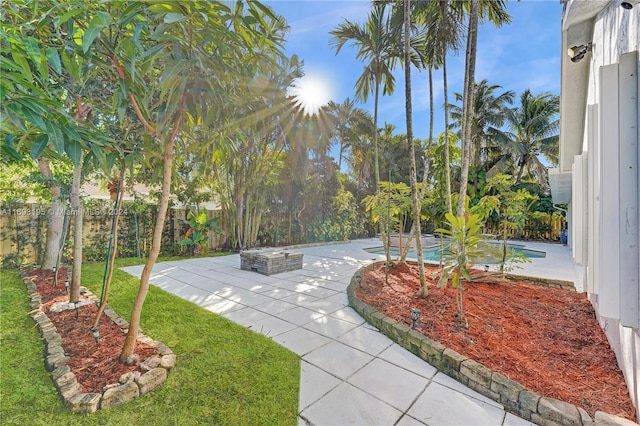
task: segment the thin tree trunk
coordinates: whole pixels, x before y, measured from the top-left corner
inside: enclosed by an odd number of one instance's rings
[[[467,44],[466,57],[464,97],[463,110],[463,155],[462,168],[460,182],[460,190],[458,203],[457,216],[459,217],[464,215],[466,206],[467,183],[468,179],[471,150],[472,118],[473,108],[474,86],[476,54],[478,25],[478,0],[471,0],[471,8],[470,13]]]
[[[452,205],[452,194],[450,154],[449,133],[449,113],[448,90],[447,63],[446,57],[447,55],[447,51],[445,48],[442,56],[443,70],[443,79],[444,101],[445,134],[445,170],[446,186],[447,206],[449,214],[453,212]],[[446,1],[441,3],[443,16],[443,21],[446,22],[448,10],[448,5]]]
[[[433,71],[432,66],[428,68],[430,103],[429,112],[429,137],[427,146],[425,149],[424,168],[422,182],[422,186],[420,190],[420,199],[423,200],[425,196],[430,174],[430,165],[428,156],[428,152],[432,145],[433,140],[434,122],[434,116],[433,77]],[[409,236],[404,249],[401,254],[400,264],[405,264],[412,243],[412,239],[416,237],[415,222],[413,222]]]
[[[426,283],[422,245],[420,216],[421,212],[421,202],[418,191],[417,178],[417,171],[415,155],[415,143],[413,139],[412,118],[411,81],[410,39],[411,9],[410,0],[404,0],[404,51],[405,73],[405,95],[406,109],[407,137],[409,144],[410,170],[410,178],[413,209],[413,217],[416,236],[416,246],[418,265],[420,280],[420,295],[423,299],[428,293]]]
[[[379,83],[377,76],[376,79],[374,101],[374,167],[375,189],[376,194],[379,194],[380,190],[379,185],[380,180],[379,159],[378,134],[378,114],[379,92]],[[389,249],[389,245],[387,241],[387,232],[386,227],[387,221],[382,215],[379,222],[380,233],[385,252],[387,265],[390,265],[391,259]]]
[[[52,201],[50,210],[48,214],[48,218],[46,236],[45,249],[41,265],[41,269],[51,269],[56,265],[60,241],[63,231],[65,214],[61,188],[54,181],[49,159],[41,156],[38,160],[38,166],[43,176],[53,183],[48,187],[52,195]]]
[[[80,196],[81,176],[85,151],[81,151],[81,155],[79,163],[74,168],[72,188],[70,196],[71,206],[71,211],[73,216],[74,226],[74,231],[73,260],[72,273],[69,291],[69,302],[77,302],[80,297],[81,274],[83,251],[83,211]]]
[[[107,266],[107,274],[104,286],[99,308],[93,323],[92,330],[98,328],[99,320],[106,307],[111,283],[118,244],[118,231],[121,207],[124,190],[124,178],[125,168],[123,163],[119,178],[119,182],[120,188],[116,195],[113,224],[112,230],[111,231],[113,236]]]
[[[182,121],[182,111],[186,102],[186,96],[184,93],[181,102],[179,115],[174,125],[172,133],[168,139],[163,158],[163,173],[162,188],[158,213],[152,239],[152,246],[141,276],[139,289],[132,309],[129,327],[121,353],[119,357],[120,362],[130,365],[136,361],[134,356],[135,346],[139,331],[142,308],[149,289],[149,281],[151,273],[159,255],[162,243],[162,235],[168,207],[171,187],[174,142]],[[156,137],[160,135],[154,134]]]

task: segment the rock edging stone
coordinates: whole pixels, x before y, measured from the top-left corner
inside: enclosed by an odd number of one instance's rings
[[[137,341],[145,344],[154,347],[154,355],[143,362],[140,366],[145,372],[136,371],[122,375],[117,383],[105,386],[102,393],[84,393],[81,388],[74,374],[68,365],[70,358],[65,354],[61,337],[57,332],[53,323],[42,309],[41,298],[36,290],[36,286],[30,278],[23,276],[30,300],[30,306],[32,310],[28,314],[35,322],[44,343],[44,364],[65,406],[74,413],[91,413],[128,402],[157,388],[165,382],[170,371],[176,366],[176,356],[169,347],[140,333]],[[114,323],[124,329],[128,328],[128,322],[124,320],[112,309],[107,305],[104,312]],[[82,286],[81,291],[84,296],[98,302],[98,298]]]
[[[525,388],[520,384],[498,373],[493,372],[485,366],[446,347],[434,340],[384,315],[358,298],[355,291],[365,273],[377,267],[382,262],[376,262],[359,269],[353,276],[347,289],[349,305],[370,324],[398,344],[446,374],[479,393],[503,405],[507,411],[539,425],[549,426],[562,425],[590,426],[595,425],[629,426],[638,424],[624,418],[598,411],[593,420],[584,409],[559,400],[542,396]]]

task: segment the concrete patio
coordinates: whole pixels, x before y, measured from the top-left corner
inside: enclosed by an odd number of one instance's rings
[[[506,412],[503,406],[462,385],[396,344],[369,325],[348,306],[346,289],[353,274],[359,268],[383,257],[369,253],[364,250],[381,244],[378,239],[367,239],[338,244],[296,248],[304,254],[303,269],[270,276],[240,270],[240,255],[157,263],[151,277],[152,284],[269,337],[301,356],[301,375],[299,409],[299,425],[528,425],[532,423]],[[558,245],[527,244],[528,248],[547,252],[547,258],[535,260],[512,272],[518,274],[577,281],[568,247]],[[122,268],[128,272],[139,277],[143,266]]]

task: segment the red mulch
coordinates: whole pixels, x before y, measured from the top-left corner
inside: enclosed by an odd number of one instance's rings
[[[365,274],[356,293],[361,300],[400,323],[411,325],[409,308],[417,308],[423,313],[416,330],[467,357],[482,363],[493,371],[504,375],[541,395],[561,400],[583,408],[592,416],[597,410],[634,420],[635,412],[622,373],[590,303],[583,294],[497,278],[494,283],[478,282],[465,282],[463,304],[465,317],[470,327],[466,328],[457,321],[456,288],[438,289],[435,282],[430,280],[433,273],[440,270],[436,267],[425,266],[429,293],[426,299],[419,299],[419,279],[417,265],[406,265],[389,268],[389,285],[384,284],[385,271],[383,266]]]
[[[67,310],[59,313],[48,311],[55,302],[68,302],[69,298],[64,287],[64,280],[67,275],[66,268],[60,268],[57,285],[52,287],[53,275],[52,270],[35,270],[27,273],[36,286],[37,292],[41,295],[42,310],[51,320],[62,338],[64,353],[70,357],[69,365],[84,393],[94,392],[101,393],[106,385],[117,383],[121,375],[134,371],[141,371],[138,365],[155,352],[153,347],[137,342],[135,352],[139,357],[137,364],[129,366],[119,362],[118,358],[125,339],[125,335],[121,327],[117,325],[107,316],[103,314],[99,322],[99,344],[94,338],[91,330],[98,308],[95,303],[79,307],[79,314],[77,320],[75,310]]]

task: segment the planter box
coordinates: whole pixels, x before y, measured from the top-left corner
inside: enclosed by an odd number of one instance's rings
[[[303,253],[285,251],[263,250],[248,250],[240,253],[241,265],[242,270],[254,271],[264,275],[271,275],[294,270],[302,269]]]

